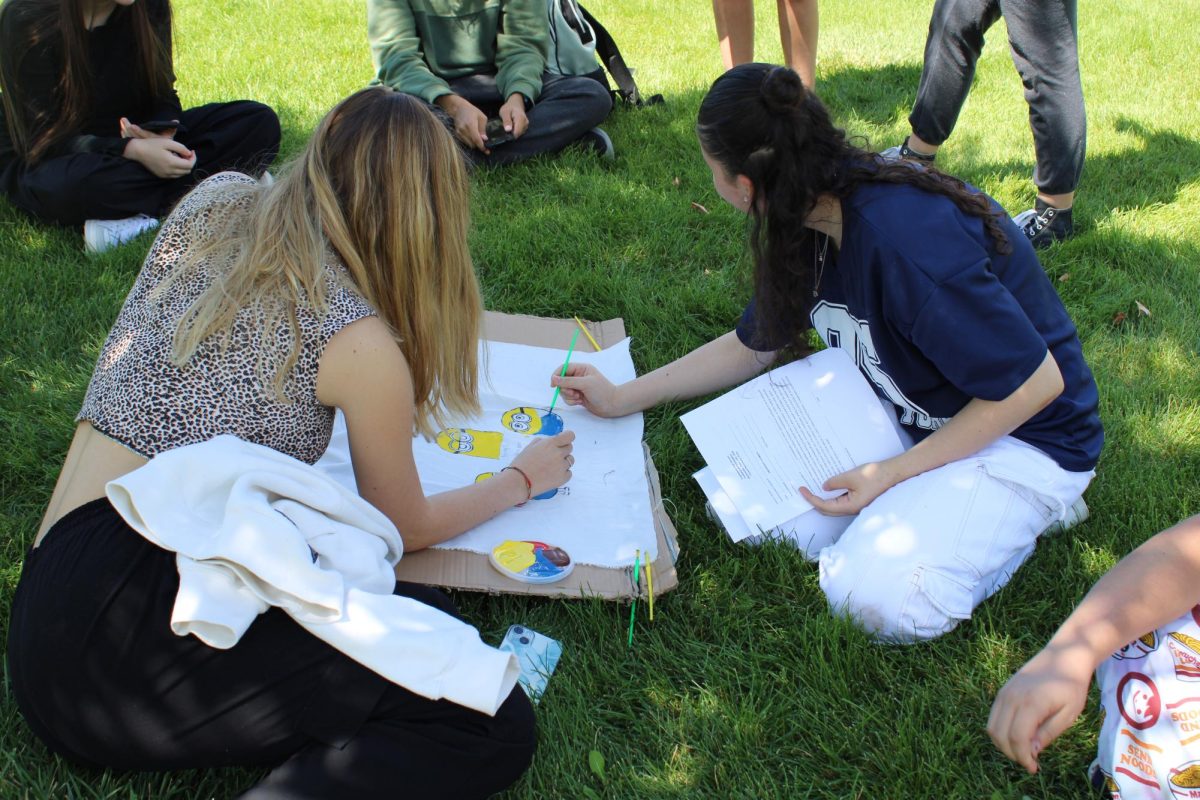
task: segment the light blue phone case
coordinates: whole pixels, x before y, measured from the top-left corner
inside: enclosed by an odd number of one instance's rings
[[[536,704],[545,690],[547,682],[554,671],[562,652],[562,645],[556,640],[519,625],[514,625],[509,628],[498,649],[502,651],[511,652],[517,656],[520,669],[518,681],[532,702]]]

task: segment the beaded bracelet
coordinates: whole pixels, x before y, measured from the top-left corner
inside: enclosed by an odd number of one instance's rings
[[[519,473],[525,483],[527,495],[524,501],[516,504],[518,507],[526,504],[532,497],[532,483],[529,477],[521,468],[511,465],[502,468],[501,472],[509,470],[513,470]]]

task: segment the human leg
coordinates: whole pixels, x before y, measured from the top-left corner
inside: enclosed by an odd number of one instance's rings
[[[271,163],[278,153],[281,135],[279,120],[274,111],[266,105],[251,100],[209,104],[183,111],[182,122],[187,129],[176,136],[178,140],[196,152],[197,159],[192,183],[224,170],[234,170],[258,177]]]
[[[533,748],[532,716],[523,697],[508,699],[503,713],[492,718],[443,701],[430,701],[399,688],[315,638],[276,608],[260,616],[233,649],[218,650],[170,631],[169,619],[179,581],[174,555],[149,544],[125,525],[106,500],[100,500],[72,511],[52,529],[40,547],[30,553],[14,600],[8,647],[9,672],[19,708],[33,729],[54,751],[83,764],[133,770],[152,770],[297,763],[305,768],[267,779],[275,796],[372,797],[361,784],[360,770],[386,779],[372,789],[378,796],[424,780],[429,767],[388,749],[430,739],[424,756],[440,750],[443,766],[472,775],[485,768],[512,782],[526,766]],[[447,597],[429,588],[399,583],[396,591],[453,613]],[[513,765],[506,774],[494,764],[499,752]],[[390,726],[390,737],[373,733],[378,726]],[[303,786],[284,777],[302,774]]]
[[[909,118],[913,133],[908,142],[909,147],[923,154],[934,153],[951,134],[971,86],[977,61],[984,44],[984,34],[1000,16],[998,0],[937,0],[932,13],[926,43],[923,66],[915,103]]]
[[[531,704],[518,685],[492,718],[446,701],[430,701],[390,684],[369,717],[345,744],[335,747],[319,741],[309,743],[275,769],[260,783],[241,796],[243,800],[321,799],[330,797],[393,798],[397,796],[463,798],[487,798],[513,784],[528,768],[535,748],[534,717]]]
[[[444,700],[432,701],[388,682],[369,715],[355,733],[343,742],[310,741],[271,771],[263,781],[241,796],[241,800],[323,799],[328,797],[393,798],[398,792],[415,797],[486,798],[508,787],[528,769],[536,744],[533,708],[519,685],[515,687],[495,715],[491,717]],[[443,592],[417,584],[398,583],[395,591],[457,616],[457,610]]]
[[[519,162],[538,155],[557,152],[581,138],[605,119],[612,107],[612,97],[601,83],[589,77],[543,75],[542,91],[538,100],[528,112],[528,127],[520,138],[492,148],[489,156],[468,149],[468,156],[477,163],[493,166],[501,166]],[[490,116],[495,116],[503,99],[495,86],[494,76],[477,75],[449,82],[451,89]]]
[[[244,101],[209,105],[184,111],[182,120],[189,130],[178,135],[180,142],[197,151],[197,168],[189,175],[176,179],[161,179],[136,162],[122,157],[96,153],[75,153],[49,159],[32,166],[15,162],[4,173],[4,190],[13,203],[35,217],[61,225],[81,225],[89,219],[121,219],[138,215],[161,216],[202,177],[227,169],[239,169],[257,175],[275,158],[280,138],[279,123],[273,111],[259,103]]]
[[[849,614],[882,640],[911,642],[937,638],[968,618],[976,606],[1004,585],[1033,550],[1037,539],[1054,521],[1061,519],[1089,482],[1090,474],[1066,472],[1044,453],[1007,436],[974,455],[908,479],[890,489],[863,510],[841,538],[820,554],[820,582],[833,610]]]
[[[21,163],[12,164],[4,175],[4,192],[14,204],[32,216],[53,224],[78,226],[90,219],[120,219],[140,214],[157,216],[192,184],[185,178],[170,180],[157,177],[140,164],[124,157],[95,153],[75,153],[49,159],[32,166]]]
[[[743,63],[752,62],[754,55],[754,9],[753,0],[713,0],[713,9],[722,62],[726,70]]]
[[[806,87],[812,89],[815,85],[816,56],[818,43],[819,21],[818,0],[777,0],[781,41],[786,65],[798,73]]]
[[[1036,246],[1044,247],[1073,235],[1072,208],[1086,153],[1086,117],[1078,60],[1078,17],[1077,0],[1051,0],[1041,3],[1000,1],[1008,29],[1012,59],[1021,77],[1028,106],[1036,159],[1033,180],[1038,192],[1035,207],[1015,218]]]
[[[493,151],[488,163],[495,165],[514,163],[540,154],[555,153],[578,140],[605,120],[612,108],[612,97],[605,86],[592,78],[577,76],[555,76],[544,73],[542,92],[538,101],[528,113],[529,125],[523,137]]]
[[[453,93],[468,101],[490,118],[496,117],[506,98],[501,95],[493,74],[476,74],[450,80],[448,84]]]
[[[1086,117],[1078,61],[1078,12],[1076,0],[1051,0],[1039,3],[999,1],[1007,24],[1013,61],[1021,77],[1029,109],[1036,156],[1034,182],[1041,197],[1054,207],[1067,208],[1061,203],[1073,195],[1082,172],[1086,148]]]

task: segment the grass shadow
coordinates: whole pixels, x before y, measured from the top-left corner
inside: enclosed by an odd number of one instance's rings
[[[1129,117],[1119,117],[1112,128],[1128,141],[1129,146],[1119,151],[1089,155],[1086,160],[1076,205],[1075,221],[1094,224],[1116,213],[1172,203],[1178,199],[1180,191],[1200,179],[1200,141],[1169,130],[1155,129]],[[1008,179],[1028,180],[1033,172],[1032,147],[1027,158],[996,162],[980,157],[968,141],[954,155],[963,166],[960,173],[963,178],[979,184]]]
[[[920,62],[906,62],[867,67],[845,65],[820,75],[816,92],[837,120],[871,126],[891,128],[906,121],[914,101],[922,69]]]

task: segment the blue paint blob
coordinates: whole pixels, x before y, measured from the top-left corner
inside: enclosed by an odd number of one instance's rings
[[[532,497],[533,500],[546,500],[552,498],[556,495],[558,490],[556,487],[548,491]]]
[[[552,436],[562,432],[564,428],[564,424],[562,418],[557,414],[550,412],[541,415],[541,427],[537,434],[542,435]]]

